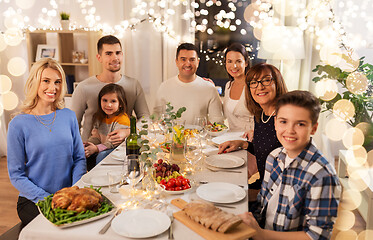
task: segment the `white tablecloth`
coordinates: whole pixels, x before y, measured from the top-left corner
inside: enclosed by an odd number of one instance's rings
[[[22,230],[19,237],[20,240],[48,240],[52,239],[59,240],[101,240],[126,239],[126,238],[115,233],[110,227],[104,235],[98,235],[99,230],[109,221],[108,217],[89,223],[69,228],[61,229],[55,226],[48,221],[43,216],[39,215]],[[212,182],[226,182],[244,186],[244,187],[247,192],[247,166],[245,165],[237,169],[242,171],[242,173],[214,172],[204,169],[195,179]],[[175,219],[173,224],[174,234],[174,238],[178,240],[189,239],[203,239],[200,236]],[[225,211],[237,214],[242,213],[248,210],[248,206],[247,195],[246,198],[237,203],[231,204],[237,209],[223,208]],[[109,192],[108,187],[103,187],[101,190],[105,196],[111,199],[114,203],[119,204],[124,202],[127,200],[122,199],[119,193],[114,194]],[[121,169],[120,165],[106,166],[100,165],[102,163],[114,162],[110,154],[98,165],[90,171],[94,171],[106,169]],[[192,199],[198,199],[194,188],[193,190],[183,195],[171,195],[167,197],[167,201],[170,201],[171,199],[180,197],[188,202]],[[228,154],[230,154],[242,157],[246,162],[247,156],[247,152],[244,150]],[[162,234],[148,239],[168,239],[167,231]],[[80,179],[76,185],[81,187],[85,186]],[[175,206],[171,206],[173,211],[180,211]]]

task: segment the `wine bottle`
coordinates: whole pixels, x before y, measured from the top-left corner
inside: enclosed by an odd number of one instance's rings
[[[127,138],[126,143],[126,153],[127,155],[131,154],[135,154],[139,155],[139,151],[140,147],[138,144],[137,139],[138,141],[138,136],[136,130],[136,118],[133,116],[131,116],[130,121],[130,134]]]

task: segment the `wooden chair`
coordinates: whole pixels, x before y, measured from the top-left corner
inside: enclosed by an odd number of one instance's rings
[[[0,236],[0,240],[18,240],[19,235],[21,230],[22,230],[23,226],[22,227],[22,222],[20,222],[14,226],[6,232]]]

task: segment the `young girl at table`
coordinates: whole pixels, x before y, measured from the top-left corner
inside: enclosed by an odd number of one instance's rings
[[[25,99],[21,108],[21,112],[14,117],[9,124],[7,139],[7,162],[10,181],[20,193],[17,204],[17,212],[24,226],[39,214],[35,203],[63,188],[71,186],[80,179],[82,175],[86,173],[86,163],[83,144],[79,133],[79,129],[75,113],[64,107],[64,97],[67,89],[65,75],[63,69],[54,59],[44,58],[33,64],[25,86]]]
[[[87,158],[88,171],[105,158],[117,146],[112,143],[108,134],[113,131],[119,129],[128,129],[127,137],[130,132],[129,128],[130,122],[128,115],[126,113],[127,107],[124,89],[120,86],[112,83],[104,86],[99,93],[98,100],[98,111],[94,114],[93,119],[94,125],[89,139],[85,144],[85,154]]]

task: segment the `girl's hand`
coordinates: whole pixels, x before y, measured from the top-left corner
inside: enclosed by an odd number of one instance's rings
[[[97,146],[90,142],[87,142],[83,145],[85,145],[84,149],[85,151],[85,155],[86,157],[90,157],[93,154],[100,151],[98,150]]]

